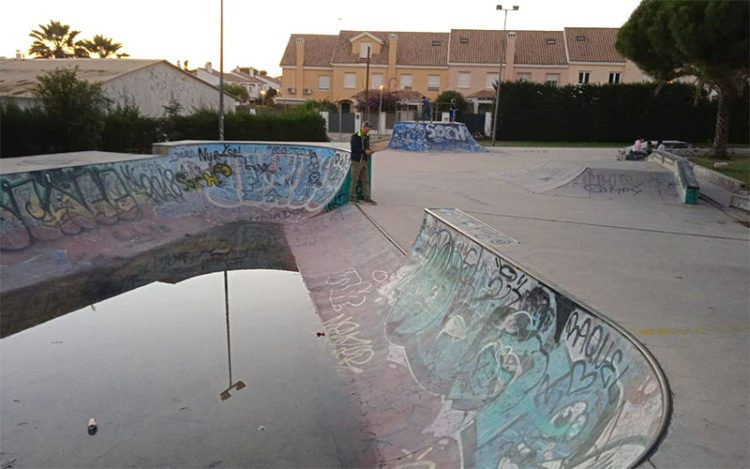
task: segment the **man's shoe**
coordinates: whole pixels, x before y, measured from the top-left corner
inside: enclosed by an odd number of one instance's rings
[[[366,198],[368,199],[364,199],[364,202],[373,205],[377,205],[377,202],[370,198]]]
[[[349,200],[350,203],[357,203],[360,201],[355,197],[350,197]]]

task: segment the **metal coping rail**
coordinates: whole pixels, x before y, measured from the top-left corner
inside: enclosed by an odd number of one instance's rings
[[[502,258],[516,268],[524,271],[549,288],[571,299],[578,305],[617,331],[633,344],[646,359],[654,372],[659,382],[663,401],[665,407],[658,432],[652,442],[638,456],[633,467],[640,465],[656,450],[666,434],[672,413],[672,404],[669,384],[665,374],[656,360],[647,348],[633,335],[613,320],[594,308],[581,301],[574,295],[552,283],[543,276],[532,269],[521,267],[521,264],[505,253],[501,253],[481,240],[455,225],[435,212],[434,209],[425,208],[425,212],[458,233],[467,237],[485,249]],[[454,209],[467,216],[474,218],[459,209]]]
[[[370,217],[358,203],[354,204],[363,216],[390,242],[403,254],[401,255],[407,256],[408,252],[394,239],[375,221]]]

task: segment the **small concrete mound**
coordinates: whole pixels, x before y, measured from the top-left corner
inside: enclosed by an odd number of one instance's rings
[[[403,121],[395,124],[389,145],[389,149],[417,152],[486,152],[484,148],[478,144],[464,123],[427,122]]]
[[[650,163],[618,162],[581,165],[575,163],[557,162],[550,162],[527,171],[504,174],[503,179],[538,194],[543,194],[597,199],[652,200],[664,203],[680,203],[674,174]]]

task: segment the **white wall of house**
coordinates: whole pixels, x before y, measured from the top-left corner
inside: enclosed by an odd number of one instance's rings
[[[163,63],[159,63],[116,78],[103,84],[103,91],[117,104],[131,103],[136,105],[144,115],[153,116],[164,116],[164,107],[176,102],[182,106],[182,113],[188,114],[198,109],[218,109],[219,103],[219,93],[215,88],[176,68]],[[225,111],[229,112],[235,109],[234,99],[225,94],[224,105]]]

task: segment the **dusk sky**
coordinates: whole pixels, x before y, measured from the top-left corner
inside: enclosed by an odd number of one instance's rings
[[[503,14],[496,11],[497,1],[467,0],[452,2],[386,0],[366,2],[336,0],[330,1],[293,1],[259,2],[247,0],[224,0],[224,69],[229,70],[239,65],[264,69],[273,75],[280,74],[279,62],[291,33],[337,34],[340,29],[394,31],[424,31],[449,32],[451,28],[482,29],[502,29]],[[189,60],[190,67],[202,66],[209,61],[219,69],[219,46],[220,0],[131,0],[127,2],[105,2],[90,0],[34,0],[25,2],[5,2],[0,9],[0,56],[15,57],[17,48],[26,54],[32,41],[28,33],[53,18],[81,31],[79,38],[89,38],[96,34],[102,34],[124,45],[122,50],[134,58],[165,59],[171,62]],[[641,0],[519,0],[502,6],[520,5],[519,11],[508,13],[508,29],[527,30],[560,30],[566,26],[619,27],[626,21]]]

